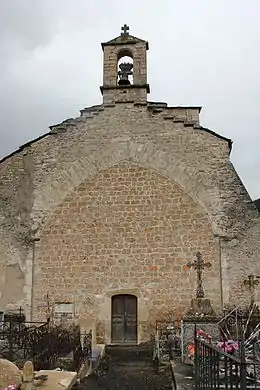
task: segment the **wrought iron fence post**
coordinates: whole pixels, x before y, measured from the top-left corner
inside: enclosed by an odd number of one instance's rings
[[[199,367],[199,342],[197,338],[197,328],[195,323],[194,330],[194,349],[195,347],[194,354],[194,374],[195,390],[199,389],[200,388]]]
[[[240,389],[245,390],[247,389],[246,376],[246,363],[245,348],[244,341],[242,338],[240,345]]]
[[[13,360],[13,333],[12,324],[13,323],[9,322],[9,340],[8,345],[9,343],[8,356],[8,360],[12,362]]]

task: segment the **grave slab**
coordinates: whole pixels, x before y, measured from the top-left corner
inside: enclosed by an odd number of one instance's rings
[[[44,389],[53,390],[69,390],[76,384],[77,380],[77,372],[59,371],[45,370],[41,370],[37,372],[37,376],[43,375],[47,375],[48,377],[47,381],[37,383],[37,381],[36,380],[35,385],[36,389],[46,390]]]

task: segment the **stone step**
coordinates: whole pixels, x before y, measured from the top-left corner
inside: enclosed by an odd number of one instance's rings
[[[139,345],[130,346],[124,345],[119,345],[107,346],[106,349],[106,353],[109,358],[115,361],[136,361],[140,360],[144,361],[148,360],[152,360],[152,349],[151,345],[144,345]]]
[[[172,384],[169,377],[163,375],[157,374],[154,370],[144,371],[137,369],[130,370],[127,366],[123,367],[115,371],[111,370],[104,372],[100,372],[91,374],[86,380],[86,381],[77,386],[77,389],[88,390],[147,390],[172,390]]]
[[[115,371],[122,368],[127,366],[129,370],[138,370],[143,371],[154,370],[156,367],[153,361],[145,361],[139,360],[141,361],[131,361],[127,362],[117,361],[110,361],[110,368]]]
[[[104,355],[100,362],[99,366],[92,373],[84,382],[77,386],[77,390],[142,390],[172,390],[172,385],[170,375],[170,370],[162,372],[158,372],[154,363],[152,360],[152,344],[147,343],[139,345],[118,345],[106,346]]]

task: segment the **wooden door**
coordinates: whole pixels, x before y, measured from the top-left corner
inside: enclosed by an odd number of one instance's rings
[[[112,343],[126,343],[137,344],[137,298],[132,295],[117,295],[112,297],[112,335],[111,339]]]

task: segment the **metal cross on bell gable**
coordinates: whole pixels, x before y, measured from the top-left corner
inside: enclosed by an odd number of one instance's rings
[[[121,32],[122,30],[121,35],[122,36],[128,36],[129,34],[129,26],[125,24],[123,24],[125,25],[121,27]]]

